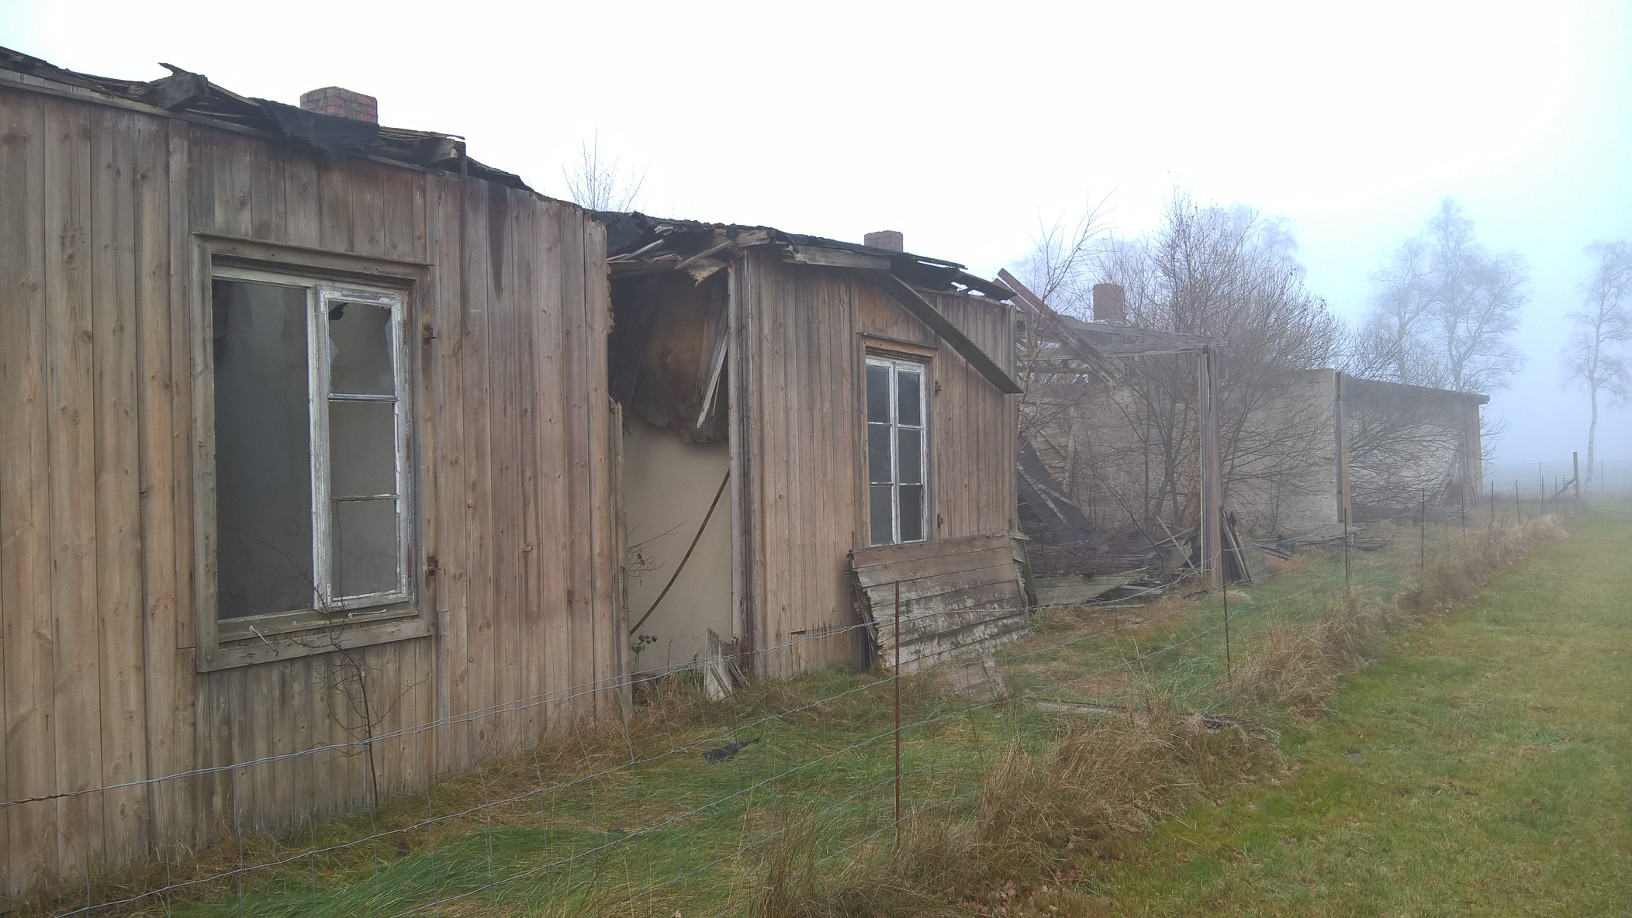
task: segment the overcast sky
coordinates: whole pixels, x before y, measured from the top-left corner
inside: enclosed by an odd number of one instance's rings
[[[1586,396],[1565,389],[1560,352],[1591,261],[1580,250],[1595,240],[1632,239],[1632,4],[1619,0],[1571,3],[1043,3],[593,4],[390,3],[375,10],[344,2],[255,5],[180,0],[159,6],[97,0],[11,0],[0,5],[0,43],[76,70],[126,78],[160,78],[159,60],[203,74],[237,93],[295,103],[303,90],[338,84],[378,96],[382,123],[465,135],[473,157],[520,174],[540,192],[565,196],[562,172],[590,136],[646,179],[638,207],[651,213],[747,223],[859,241],[869,229],[903,230],[908,249],[991,272],[1022,257],[1041,224],[1078,216],[1088,202],[1106,201],[1105,223],[1122,236],[1147,232],[1176,188],[1203,202],[1245,205],[1292,220],[1311,287],[1351,321],[1363,311],[1372,273],[1403,238],[1417,232],[1445,194],[1458,198],[1489,248],[1520,251],[1532,266],[1532,299],[1518,337],[1528,368],[1490,406],[1512,426],[1497,448],[1501,461],[1563,460],[1586,444]],[[1600,456],[1632,460],[1632,415],[1623,409],[1600,418]]]

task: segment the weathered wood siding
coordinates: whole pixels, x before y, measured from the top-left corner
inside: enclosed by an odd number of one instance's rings
[[[327,162],[269,141],[160,116],[2,87],[0,91],[0,607],[0,895],[18,895],[173,846],[205,844],[227,827],[274,831],[363,806],[369,798],[368,757],[355,745],[365,732],[345,695],[327,687],[348,665],[335,653],[197,673],[193,365],[194,233],[208,233],[428,265],[410,299],[435,338],[414,345],[420,565],[434,555],[441,569],[419,591],[436,634],[356,651],[379,711],[373,754],[382,794],[415,790],[439,774],[530,742],[555,724],[606,710],[613,698],[579,688],[614,682],[623,671],[621,628],[615,614],[605,339],[609,317],[602,231],[576,207],[485,182],[362,161]]]
[[[867,336],[937,349],[930,370],[931,527],[934,539],[1009,531],[1014,513],[1014,399],[1000,393],[920,322],[861,274],[845,270],[787,264],[766,253],[751,251],[741,263],[737,294],[743,313],[740,332],[744,374],[733,395],[745,399],[748,475],[750,587],[754,603],[755,646],[763,652],[755,665],[771,677],[785,677],[835,663],[861,660],[864,641],[845,574],[847,553],[867,546],[863,370]],[[925,294],[973,340],[1012,372],[1014,354],[1011,310],[1005,305],[968,297]]]
[[[849,560],[849,576],[881,666],[893,670],[899,658],[901,672],[908,673],[957,660],[991,655],[996,649],[1025,635],[1031,621],[1019,562],[1023,549],[1013,535],[1003,534],[930,540],[926,542],[878,546],[852,551]]]

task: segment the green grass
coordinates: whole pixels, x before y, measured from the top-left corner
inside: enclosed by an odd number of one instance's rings
[[[1447,619],[1411,634],[1386,661],[1347,680],[1324,720],[1287,740],[1287,773],[1279,781],[1198,809],[1161,829],[1133,862],[1110,869],[1093,884],[1120,912],[1142,914],[1569,915],[1632,914],[1632,559],[1632,505],[1601,505],[1581,522],[1568,542],[1542,549],[1528,562],[1499,574],[1475,601]]]
[[[892,683],[877,673],[822,673],[788,683],[756,684],[717,704],[678,687],[624,723],[595,725],[358,816],[291,839],[247,838],[192,858],[113,879],[102,898],[284,860],[138,902],[148,914],[373,916],[418,908],[432,914],[665,915],[743,914],[793,852],[812,887],[832,890],[835,907],[806,914],[935,914],[1008,902],[1009,915],[1051,903],[1067,914],[1107,902],[1127,912],[1413,913],[1476,910],[1486,901],[1554,906],[1492,890],[1552,888],[1566,869],[1580,879],[1557,893],[1570,903],[1613,902],[1629,869],[1627,690],[1632,633],[1613,613],[1629,592],[1623,544],[1632,533],[1632,506],[1588,518],[1578,538],[1503,576],[1478,607],[1404,638],[1372,635],[1366,656],[1393,655],[1347,684],[1322,722],[1231,690],[1220,594],[1172,597],[1139,609],[1050,611],[1028,641],[1008,649],[1005,670],[1020,700],[989,703],[948,695],[927,678],[903,679],[902,797],[909,833],[948,858],[978,850],[996,873],[935,861],[912,841],[893,852]],[[1107,818],[1081,799],[1065,818],[1106,818],[1129,826],[1118,835],[1065,824],[1065,849],[1008,862],[993,799],[1028,807],[1027,789],[1051,788],[1062,750],[1134,749],[1193,787],[1130,791],[1128,804]],[[1313,551],[1268,583],[1230,592],[1229,657],[1239,680],[1277,637],[1306,633],[1328,619],[1343,593],[1343,553]],[[1281,747],[1164,734],[1152,753],[1139,738],[1083,727],[1094,718],[1039,713],[1030,698],[1121,704],[1157,715],[1167,707],[1233,713],[1275,730]],[[1418,575],[1420,531],[1400,528],[1385,550],[1352,554],[1352,594],[1381,607]],[[1428,528],[1429,569],[1480,535],[1478,525]],[[699,750],[750,735],[760,740],[729,762],[705,764]],[[1219,800],[1140,840],[1141,829],[1198,796]],[[1260,783],[1237,795],[1243,775]]]

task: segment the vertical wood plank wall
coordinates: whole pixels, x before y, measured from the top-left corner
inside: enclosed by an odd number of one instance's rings
[[[1014,400],[997,391],[934,333],[864,277],[848,271],[787,264],[768,254],[750,251],[742,262],[742,299],[747,310],[744,333],[748,372],[750,475],[757,647],[765,651],[755,665],[775,679],[861,658],[861,633],[845,629],[857,621],[844,571],[848,551],[868,545],[863,446],[863,335],[937,348],[931,371],[931,525],[935,539],[1011,530],[1015,505]],[[925,294],[975,342],[1012,372],[1014,352],[1011,310],[1008,306],[968,296]]]
[[[18,896],[176,846],[204,845],[229,828],[276,832],[367,805],[367,757],[331,751],[276,757],[358,741],[364,730],[346,697],[330,686],[347,672],[335,653],[196,673],[191,292],[194,233],[211,233],[431,265],[428,282],[414,291],[420,565],[433,554],[440,567],[420,595],[437,633],[368,648],[357,655],[384,713],[373,729],[381,794],[408,791],[614,704],[608,693],[583,689],[614,682],[624,668],[614,596],[615,550],[604,342],[610,320],[602,229],[576,207],[498,185],[357,160],[329,162],[269,141],[137,112],[0,87],[0,615],[0,850],[0,897]],[[420,346],[418,328],[428,322],[435,337]],[[197,777],[145,782],[203,768]]]

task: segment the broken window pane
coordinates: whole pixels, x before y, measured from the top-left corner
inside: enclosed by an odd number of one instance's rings
[[[867,421],[878,423],[891,421],[890,406],[890,382],[891,370],[889,366],[870,364],[866,367],[867,377]]]
[[[308,292],[303,288],[233,280],[215,280],[212,285],[217,592],[221,619],[309,609],[315,605],[307,324]]]
[[[396,591],[399,587],[398,559],[399,537],[396,500],[391,499],[334,501],[334,593],[338,598]]]
[[[330,400],[328,421],[330,480],[330,498],[341,498],[377,495],[393,495],[397,492],[395,402]]]
[[[897,376],[899,394],[898,401],[898,423],[904,425],[919,426],[923,424],[921,395],[922,389],[922,377],[920,372],[898,367]]]
[[[922,485],[908,486],[904,485],[899,488],[900,514],[900,536],[902,542],[919,541],[925,538],[923,522],[924,514],[924,489]]]
[[[331,387],[331,394],[391,395],[395,393],[391,335],[391,311],[390,306],[330,300],[327,321]]]
[[[871,544],[876,545],[888,544],[894,542],[893,527],[892,485],[872,485],[870,489]]]

